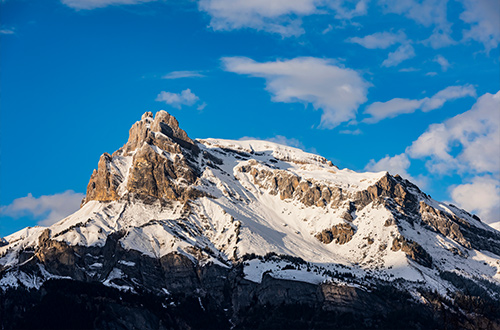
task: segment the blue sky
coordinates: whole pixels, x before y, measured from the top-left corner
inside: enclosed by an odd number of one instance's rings
[[[3,0],[0,4],[0,130],[0,237],[27,226],[51,224],[77,209],[91,174],[103,152],[113,152],[126,142],[129,128],[146,111],[168,110],[192,138],[266,139],[294,146],[325,156],[338,166],[358,170],[387,170],[416,182],[435,199],[453,203],[479,215],[485,221],[491,223],[500,221],[500,3],[495,0],[207,0]]]

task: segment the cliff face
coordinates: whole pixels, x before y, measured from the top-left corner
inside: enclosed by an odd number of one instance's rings
[[[500,291],[500,234],[463,210],[433,200],[408,180],[385,173],[360,173],[338,168],[322,157],[265,141],[192,140],[169,113],[160,110],[155,117],[148,111],[130,129],[128,143],[112,154],[102,154],[89,182],[86,196],[79,211],[48,228],[27,228],[6,238],[0,245],[0,309],[3,328],[32,327],[29,315],[39,315],[48,305],[58,309],[65,300],[77,320],[82,310],[86,310],[95,327],[116,328],[119,324],[125,328],[205,328],[208,323],[217,328],[297,327],[318,328],[330,326],[363,328],[396,326],[414,328],[442,327],[449,321],[461,328],[498,327]],[[204,323],[194,322],[185,311],[196,309]],[[68,289],[67,294],[59,295],[61,288]]]
[[[135,123],[130,130],[128,142],[111,156],[106,153],[101,156],[98,167],[92,175],[87,188],[87,193],[82,205],[92,200],[108,202],[118,200],[126,194],[135,194],[141,196],[172,200],[186,200],[190,198],[192,193],[189,188],[196,180],[199,174],[189,161],[199,153],[199,149],[196,145],[179,126],[177,120],[165,111],[160,111],[153,120],[153,113],[148,112],[143,115],[140,121]]]

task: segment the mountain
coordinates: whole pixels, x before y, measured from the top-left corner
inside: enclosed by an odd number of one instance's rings
[[[464,210],[434,200],[409,181],[386,172],[361,173],[339,168],[323,157],[267,141],[192,140],[169,113],[160,110],[155,116],[149,111],[130,129],[128,142],[113,154],[103,153],[90,179],[86,195],[78,211],[50,227],[29,227],[4,238],[0,251],[0,315],[3,328],[98,328],[114,329],[271,328],[500,328],[500,233]]]

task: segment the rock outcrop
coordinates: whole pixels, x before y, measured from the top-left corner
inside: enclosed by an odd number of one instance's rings
[[[397,251],[401,250],[411,259],[425,267],[432,268],[432,257],[417,243],[413,241],[407,239],[401,236],[394,238],[393,243],[391,249],[393,251]]]
[[[105,153],[100,157],[97,170],[94,170],[92,174],[87,188],[87,192],[83,204],[88,201],[93,200],[107,202],[117,200],[119,197],[117,190],[120,183],[119,178],[111,173],[111,161],[112,157],[107,153]]]
[[[273,195],[279,195],[281,200],[292,199],[298,200],[308,207],[312,206],[323,207],[332,203],[332,206],[337,206],[348,197],[344,194],[341,188],[307,180],[283,170],[277,170],[257,168],[258,163],[251,160],[248,165],[238,166],[238,170],[243,173],[249,173],[253,178],[253,182],[260,187],[266,189]]]
[[[367,188],[366,190],[358,192],[355,198],[355,203],[358,210],[363,208],[368,204],[374,201],[381,203],[384,203],[384,198],[389,198],[395,202],[400,208],[399,210],[404,212],[403,214],[418,212],[418,200],[414,194],[408,190],[412,188],[419,192],[418,188],[412,184],[410,182],[399,177],[394,177],[388,174],[387,174],[379,180],[373,185]]]
[[[344,244],[350,241],[355,233],[354,228],[350,225],[346,223],[340,223],[342,224],[335,225],[330,229],[324,230],[316,235],[316,238],[323,243],[328,244],[335,240],[336,243],[340,245]]]
[[[128,142],[111,156],[107,153],[103,154],[100,159],[97,170],[94,170],[87,188],[87,193],[82,205],[91,200],[103,201],[105,202],[117,200],[123,197],[118,191],[120,185],[125,185],[127,193],[147,197],[152,197],[161,199],[186,201],[194,196],[203,196],[201,192],[195,190],[191,187],[199,176],[199,172],[193,160],[200,151],[198,147],[179,126],[177,120],[164,110],[158,112],[154,118],[152,112],[146,112],[139,121],[134,124],[130,130]],[[132,164],[130,169],[121,169],[111,165],[113,159],[122,159],[132,157]]]

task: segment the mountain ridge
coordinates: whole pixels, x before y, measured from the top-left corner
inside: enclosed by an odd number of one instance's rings
[[[414,304],[432,306],[430,292],[454,302],[461,283],[471,283],[482,299],[496,301],[500,300],[500,233],[481,222],[479,218],[454,206],[435,201],[409,181],[386,172],[358,173],[337,167],[323,157],[267,141],[238,141],[214,139],[193,140],[180,128],[176,119],[164,110],[155,115],[148,111],[130,129],[127,143],[112,154],[104,153],[91,177],[80,210],[48,228],[38,227],[24,229],[5,238],[6,244],[0,248],[0,287],[2,291],[43,288],[46,282],[69,280],[100,284],[117,290],[135,293],[146,291],[160,296],[190,291],[193,297],[216,297],[213,304],[231,311],[233,320],[246,320],[240,313],[252,303],[245,293],[261,302],[255,308],[267,302],[293,304],[322,304],[321,310],[342,310],[341,301],[348,302],[350,312],[362,313],[358,305],[364,303],[351,294],[364,296],[375,289],[389,285],[407,293]],[[275,297],[269,294],[282,286],[289,288],[302,287],[309,294]],[[460,312],[460,307],[454,313],[466,319],[462,324],[475,324],[474,317]],[[485,314],[484,319],[498,327],[498,320]],[[230,304],[224,290],[233,292]],[[369,314],[383,306],[379,301]]]

